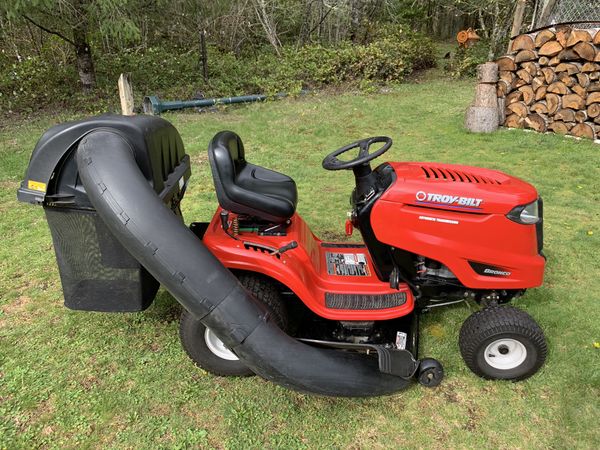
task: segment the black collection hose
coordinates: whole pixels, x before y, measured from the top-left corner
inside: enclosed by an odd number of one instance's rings
[[[264,378],[291,389],[319,395],[361,397],[391,394],[404,388],[410,383],[408,379],[381,373],[376,359],[359,354],[310,346],[302,343],[285,334],[270,320],[264,307],[240,285],[234,275],[219,262],[195,235],[162,202],[137,166],[132,148],[123,136],[110,130],[96,130],[84,137],[79,145],[76,158],[80,177],[90,200],[100,216],[118,240],[186,309],[214,332],[253,371]]]

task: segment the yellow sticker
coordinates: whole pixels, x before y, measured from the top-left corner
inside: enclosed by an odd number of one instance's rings
[[[28,188],[34,190],[38,191],[45,192],[47,187],[46,183],[30,180],[28,180]]]

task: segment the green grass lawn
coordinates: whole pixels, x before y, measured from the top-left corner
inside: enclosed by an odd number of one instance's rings
[[[474,308],[464,305],[432,312],[423,318],[421,354],[441,359],[447,376],[439,388],[430,389],[414,386],[394,396],[370,399],[337,399],[313,397],[286,390],[259,378],[227,379],[214,377],[196,368],[181,350],[177,333],[180,308],[164,290],[146,312],[114,315],[65,310],[50,235],[41,208],[17,203],[14,195],[35,143],[45,129],[64,118],[48,118],[24,125],[5,126],[0,132],[0,448],[64,447],[165,448],[213,447],[232,448],[597,448],[600,441],[600,350],[593,347],[600,339],[600,146],[589,142],[506,129],[490,135],[472,135],[462,129],[463,113],[473,94],[473,82],[451,82],[427,78],[379,95],[316,96],[225,109],[216,113],[165,115],[179,129],[193,162],[193,177],[183,208],[186,221],[209,219],[217,205],[206,157],[207,142],[218,130],[231,129],[243,136],[249,160],[289,174],[299,183],[299,210],[316,234],[328,239],[343,239],[343,225],[353,182],[351,172],[330,173],[321,168],[321,159],[330,151],[356,139],[380,134],[392,136],[396,145],[384,156],[390,160],[429,160],[482,166],[506,171],[536,185],[545,201],[545,249],[548,259],[545,284],[517,300],[515,304],[529,312],[545,330],[549,345],[548,362],[534,378],[518,383],[483,381],[471,373],[461,361],[457,341],[459,327]]]

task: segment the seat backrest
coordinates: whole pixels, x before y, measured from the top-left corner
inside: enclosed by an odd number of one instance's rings
[[[244,147],[240,137],[236,133],[229,131],[222,131],[215,135],[210,144],[209,153],[212,152],[217,164],[221,176],[229,178],[229,169],[231,170],[231,174],[234,178],[241,171],[246,164]]]
[[[219,203],[224,209],[233,209],[234,205],[228,194],[228,189],[235,185],[235,178],[246,164],[245,157],[244,147],[240,137],[235,133],[231,131],[221,131],[214,136],[209,145],[208,151],[212,174]]]

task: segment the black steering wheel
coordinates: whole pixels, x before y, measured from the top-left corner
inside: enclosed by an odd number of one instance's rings
[[[385,153],[392,146],[392,138],[384,136],[377,136],[356,141],[334,151],[326,156],[322,163],[322,167],[327,170],[333,170],[352,169],[359,166],[365,165],[374,159]],[[337,157],[355,148],[359,148],[358,156],[350,161],[340,161]],[[370,146],[376,143],[383,143],[384,145],[373,153],[369,153]]]

